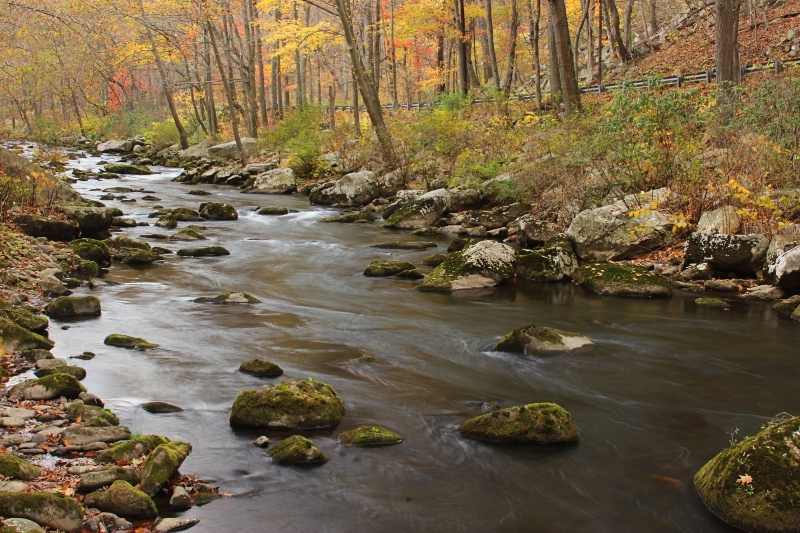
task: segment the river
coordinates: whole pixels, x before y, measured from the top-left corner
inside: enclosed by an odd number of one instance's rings
[[[204,222],[208,245],[224,245],[232,255],[218,258],[182,258],[172,254],[154,268],[136,269],[115,263],[106,277],[120,284],[75,291],[99,296],[104,311],[99,319],[50,325],[56,356],[68,357],[89,349],[98,357],[81,363],[89,373],[84,383],[135,432],[153,433],[191,442],[194,450],[181,469],[217,484],[229,497],[180,514],[202,520],[194,532],[294,531],[303,532],[497,532],[732,531],[705,509],[692,484],[692,475],[734,438],[754,433],[780,411],[799,412],[796,372],[800,327],[760,303],[735,302],[729,311],[695,306],[694,295],[679,293],[667,301],[603,298],[570,284],[540,285],[523,283],[483,293],[445,294],[418,292],[413,281],[364,277],[363,270],[371,261],[389,257],[419,262],[433,251],[396,251],[371,248],[372,243],[417,238],[372,224],[327,224],[319,221],[337,210],[310,205],[304,196],[248,195],[226,186],[191,186],[170,182],[179,171],[154,166],[155,175],[76,183],[75,187],[85,198],[98,199],[104,188],[121,186],[151,190],[161,201],[142,201],[143,193],[126,194],[137,202],[105,201],[138,221],[147,221],[154,205],[198,207],[201,201],[227,202],[238,208],[239,221]],[[250,442],[261,433],[230,428],[228,412],[238,392],[289,379],[310,378],[331,384],[344,401],[348,412],[336,430],[313,432],[312,437],[331,462],[315,468],[279,467]],[[556,402],[571,412],[583,436],[579,445],[556,451],[523,446],[489,445],[460,438],[456,426],[481,412],[483,402],[497,402],[503,407],[535,402]],[[598,345],[589,352],[540,358],[493,352],[493,344],[509,330],[531,322],[589,335]],[[382,424],[405,437],[401,445],[371,449],[341,447],[336,440],[337,433],[363,424]],[[281,379],[264,380],[237,372],[240,362],[256,357],[276,362],[286,370]],[[109,333],[136,335],[161,346],[141,353],[102,345]],[[259,305],[194,304],[194,298],[240,290],[257,296]],[[154,416],[141,409],[142,402],[169,401],[186,409],[180,413]],[[297,211],[284,216],[258,216],[253,209],[271,204]],[[156,227],[138,227],[124,232],[135,239],[149,233],[171,233]],[[97,169],[97,156],[71,161],[72,168]],[[148,241],[175,250],[192,244]],[[186,194],[195,187],[213,193],[205,198]],[[434,238],[443,252],[453,236]],[[361,354],[374,354],[373,363],[356,361]]]

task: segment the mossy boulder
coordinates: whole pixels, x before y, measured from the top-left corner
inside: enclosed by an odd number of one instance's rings
[[[156,517],[158,513],[155,503],[146,493],[134,487],[129,483],[123,480],[117,480],[106,491],[98,491],[85,495],[85,505],[126,518],[133,519],[139,518],[144,519]]]
[[[708,307],[725,308],[729,308],[730,304],[726,301],[718,298],[702,297],[695,299],[695,303],[699,306]]]
[[[556,282],[566,280],[578,266],[578,258],[573,249],[571,241],[564,235],[550,240],[541,249],[533,250],[523,250],[518,254],[517,273],[518,278],[539,282]]]
[[[26,308],[18,307],[0,311],[0,317],[4,316],[25,329],[38,334],[45,335],[49,325],[48,319],[44,316],[35,313]]]
[[[800,306],[800,295],[794,295],[790,297],[774,304],[772,308],[776,311],[783,314],[790,315]]]
[[[95,427],[76,425],[68,427],[61,435],[63,443],[68,441],[72,444],[77,446],[99,442],[110,443],[128,439],[132,436],[129,428],[122,426],[105,426]]]
[[[110,264],[111,258],[110,252],[108,246],[103,241],[85,238],[72,241],[69,246],[82,259],[94,261],[100,265],[106,266]]]
[[[561,407],[553,403],[534,403],[526,405],[507,408],[473,418],[461,424],[459,430],[463,436],[492,443],[509,443],[551,445],[577,443],[579,439],[579,432],[570,414]]]
[[[439,266],[441,264],[447,259],[448,255],[447,253],[438,253],[430,255],[422,260],[422,264],[433,267]]]
[[[13,219],[14,223],[25,233],[33,237],[43,237],[53,241],[70,241],[77,238],[80,230],[78,224],[74,221],[70,220],[52,219],[37,215],[22,214],[16,215]]]
[[[152,250],[143,250],[135,249],[128,252],[121,261],[124,264],[132,266],[138,266],[151,265],[156,261],[162,259],[158,253]]]
[[[542,355],[576,351],[594,346],[594,342],[586,336],[539,325],[530,324],[511,331],[495,345],[495,350],[509,352]]]
[[[122,480],[134,485],[138,484],[142,480],[138,468],[126,468],[115,466],[111,466],[100,470],[88,471],[80,477],[76,491],[83,493],[92,492],[111,485],[118,480]]]
[[[366,425],[341,433],[338,438],[339,442],[346,446],[364,447],[394,445],[402,442],[402,437],[392,431],[380,426],[370,425]]]
[[[273,216],[281,216],[289,214],[289,209],[284,207],[272,206],[267,206],[269,207],[260,208],[257,212],[258,215]]]
[[[211,246],[209,247],[203,247],[188,249],[182,249],[178,250],[177,255],[183,257],[204,257],[223,256],[230,255],[230,252],[225,248],[221,246]]]
[[[41,335],[30,331],[20,326],[11,320],[0,316],[0,347],[5,352],[10,353],[17,350],[38,349],[48,350],[54,347],[54,342]]]
[[[78,397],[82,392],[86,392],[86,388],[74,377],[70,375],[62,373],[56,373],[34,380],[27,380],[12,387],[9,392],[9,396],[20,396],[30,400],[47,400],[63,396],[70,399]]]
[[[0,455],[0,476],[18,480],[29,481],[39,477],[40,473],[40,469],[36,466],[18,457],[3,451]]]
[[[489,240],[476,243],[458,252],[451,253],[445,261],[434,269],[417,289],[428,291],[450,291],[493,287],[514,278],[516,270],[516,256],[513,248],[505,244]]]
[[[69,406],[67,410],[67,415],[70,420],[75,421],[80,421],[83,425],[95,426],[99,425],[114,426],[119,425],[119,420],[117,416],[109,410],[100,407],[83,404],[75,403]]]
[[[148,494],[152,495],[156,494],[177,471],[186,458],[190,453],[193,447],[188,442],[174,441],[159,445],[149,454],[143,463],[141,468],[142,478],[141,486],[143,491]]]
[[[224,221],[229,220],[238,220],[238,214],[235,208],[229,204],[208,202],[200,205],[199,213],[202,218],[209,220],[220,220]]]
[[[600,262],[583,265],[574,270],[571,277],[574,281],[601,295],[608,296],[633,297],[668,297],[672,295],[672,291],[667,282],[661,278],[651,273],[643,267],[632,265],[625,265],[607,262]]]
[[[345,406],[332,387],[322,382],[310,380],[287,381],[275,386],[259,390],[247,390],[240,393],[234,403],[230,413],[230,423],[233,425],[256,428],[293,429],[333,428],[340,423],[345,413]]]
[[[327,456],[317,448],[313,442],[309,439],[300,435],[293,435],[281,441],[269,450],[268,454],[270,455],[274,463],[280,465],[305,465],[322,464],[328,461]]]
[[[184,228],[176,233],[170,237],[170,240],[183,241],[187,241],[206,240],[206,237],[201,233],[193,229],[189,228]]]
[[[765,533],[797,532],[800,521],[800,433],[800,417],[791,417],[771,424],[754,436],[745,438],[719,453],[695,474],[694,483],[699,495],[710,510],[727,523],[750,532]]]
[[[82,317],[95,317],[101,315],[101,309],[100,300],[94,296],[60,296],[45,306],[45,312],[50,318],[60,319]]]
[[[158,344],[151,343],[142,338],[134,337],[122,334],[109,334],[104,340],[104,344],[119,347],[130,349],[134,349],[142,351],[158,347]]]
[[[160,414],[180,412],[184,411],[184,409],[180,407],[166,402],[155,401],[153,402],[148,402],[141,405],[142,409],[150,413],[156,414]]]
[[[191,208],[185,207],[181,207],[174,209],[169,213],[175,221],[182,222],[194,222],[202,220],[202,218],[199,213],[199,212]]]
[[[145,242],[138,241],[129,237],[121,235],[111,239],[104,241],[112,248],[119,251],[124,251],[127,249],[151,250],[151,245]]]
[[[336,216],[324,218],[319,222],[332,223],[363,223],[375,221],[377,217],[373,211],[358,211],[356,212],[346,213]]]
[[[106,235],[113,222],[116,210],[102,207],[80,206],[63,206],[58,209],[66,214],[78,224],[82,236],[87,237],[98,237],[102,238]]]
[[[434,225],[450,205],[450,195],[446,189],[439,189],[417,196],[407,195],[386,206],[381,214],[385,220],[382,226],[391,228],[410,229],[416,229],[428,227]]]
[[[100,452],[95,458],[96,463],[116,463],[120,461],[132,461],[148,455],[158,446],[164,444],[169,443],[170,439],[157,435],[146,435],[134,438],[118,444],[111,448]]]
[[[104,171],[116,174],[141,175],[149,175],[153,173],[147,166],[141,165],[134,165],[122,163],[112,163],[104,165]]]
[[[79,366],[69,365],[65,362],[62,364],[37,368],[34,373],[39,378],[45,377],[53,374],[60,373],[67,374],[80,381],[86,378],[87,373],[85,369]],[[57,362],[61,360],[53,360]]]
[[[266,378],[278,377],[284,373],[283,369],[278,365],[272,362],[257,358],[255,359],[251,359],[242,363],[239,368],[239,371],[260,377],[268,377]]]
[[[237,291],[239,292],[230,292],[224,293],[212,298],[208,297],[199,297],[194,300],[195,303],[233,304],[253,304],[261,302],[257,298],[245,292]]]
[[[97,278],[100,273],[100,267],[96,262],[88,260],[84,260],[79,263],[76,269],[76,275],[82,279],[86,279]]]
[[[76,499],[55,493],[40,491],[28,492],[0,492],[0,516],[7,518],[26,518],[46,527],[57,529],[70,533],[79,531],[83,524],[84,509]]]
[[[396,275],[404,271],[415,269],[415,266],[411,263],[407,261],[397,260],[377,260],[369,264],[365,270],[363,275],[370,277],[387,277]]]

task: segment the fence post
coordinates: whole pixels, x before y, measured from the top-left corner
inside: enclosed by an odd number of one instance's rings
[[[711,83],[712,76],[713,70],[707,70],[706,73],[706,83],[709,84]]]
[[[678,75],[676,78],[676,85],[678,88],[682,88],[684,79],[683,75]]]
[[[775,74],[779,74],[783,71],[783,67],[782,63],[780,59],[776,59],[774,66],[774,70]]]

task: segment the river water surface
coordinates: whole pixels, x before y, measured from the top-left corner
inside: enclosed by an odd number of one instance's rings
[[[197,244],[150,240],[173,250],[199,245],[223,245],[232,255],[218,258],[181,258],[170,254],[164,263],[144,270],[115,264],[106,278],[120,284],[78,291],[100,297],[104,314],[99,319],[51,325],[56,356],[68,357],[89,349],[99,355],[86,363],[88,389],[103,398],[133,432],[160,434],[193,443],[193,451],[181,469],[214,483],[231,496],[181,514],[202,520],[194,532],[296,531],[301,532],[500,532],[731,531],[706,510],[692,486],[692,475],[735,436],[753,434],[777,412],[800,412],[796,372],[800,327],[759,303],[735,303],[729,311],[696,307],[690,294],[677,294],[667,301],[602,298],[575,286],[522,284],[483,293],[439,294],[415,291],[416,282],[362,276],[367,263],[384,257],[420,262],[427,252],[379,250],[370,245],[391,240],[415,240],[410,234],[369,226],[319,223],[337,211],[310,205],[304,196],[245,195],[230,187],[203,185],[213,196],[200,197],[186,194],[192,187],[170,181],[179,171],[157,167],[155,175],[76,183],[75,188],[87,198],[98,199],[105,187],[123,186],[151,190],[161,201],[143,201],[144,192],[125,195],[136,203],[105,202],[144,222],[154,205],[198,207],[201,201],[229,202],[239,210],[239,221],[203,223],[208,240]],[[250,444],[259,433],[230,428],[228,412],[238,392],[290,379],[310,378],[331,384],[346,403],[347,414],[338,429],[311,435],[331,461],[314,469],[273,466],[265,451]],[[483,402],[496,402],[504,407],[534,402],[556,402],[571,412],[582,434],[580,445],[557,451],[482,444],[459,437],[457,424],[480,413]],[[545,358],[523,357],[491,350],[505,332],[530,322],[586,334],[598,343],[591,352]],[[399,446],[370,449],[340,447],[337,433],[363,424],[383,424],[405,437]],[[255,356],[279,363],[286,373],[276,380],[263,380],[237,372],[240,363]],[[105,346],[102,341],[110,332],[140,336],[161,346],[143,353]],[[243,290],[258,297],[259,305],[194,304],[193,298]],[[175,403],[185,412],[156,416],[141,410],[141,403],[157,400]],[[278,217],[255,215],[253,208],[266,205],[285,206],[297,212]],[[128,236],[170,232],[152,226],[125,230]],[[95,169],[100,159],[89,157],[71,163],[74,168]],[[376,356],[372,364],[355,361],[362,353]],[[451,240],[443,235],[437,242],[442,252]]]

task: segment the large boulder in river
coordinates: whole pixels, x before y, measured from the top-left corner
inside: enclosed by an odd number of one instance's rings
[[[775,235],[770,243],[767,251],[765,263],[768,276],[776,285],[789,291],[797,292],[800,288],[800,234],[796,233]]]
[[[83,238],[71,242],[69,246],[77,255],[83,259],[93,261],[99,265],[104,266],[110,265],[111,259],[111,255],[108,246],[103,242],[98,240],[87,238]]]
[[[45,307],[45,312],[49,317],[59,319],[83,317],[93,317],[101,315],[101,307],[99,299],[94,296],[62,296],[49,303]]]
[[[536,250],[521,250],[518,255],[517,268],[517,274],[518,278],[539,282],[558,282],[569,278],[572,273],[578,266],[578,259],[573,249],[572,242],[566,237],[562,235],[547,242],[544,247]]]
[[[142,479],[141,486],[143,491],[148,494],[152,495],[156,494],[177,471],[185,459],[191,453],[192,447],[188,442],[174,441],[170,441],[155,448],[147,457],[141,467]]]
[[[487,442],[550,445],[578,443],[580,437],[578,430],[570,414],[560,406],[552,403],[535,403],[507,408],[473,418],[461,424],[459,430],[463,436]]]
[[[513,278],[516,270],[516,256],[513,248],[508,245],[489,240],[476,243],[458,252],[451,253],[446,260],[434,269],[417,289],[429,291],[450,291],[493,287]]]
[[[212,159],[218,160],[235,159],[239,157],[237,146],[235,141],[231,141],[229,142],[215,145],[208,148],[208,156]],[[248,156],[253,154],[257,148],[257,139],[245,137],[240,139],[243,149]]]
[[[530,324],[511,331],[495,345],[495,350],[533,355],[544,355],[571,352],[591,347],[596,343],[584,335],[564,331],[534,324]]]
[[[78,237],[79,231],[79,227],[77,223],[71,220],[53,219],[38,215],[26,214],[15,215],[13,221],[22,231],[28,235],[35,237],[43,237],[53,241],[70,241]]]
[[[129,153],[133,151],[134,143],[129,140],[110,140],[96,144],[96,150],[100,153]]]
[[[331,428],[339,424],[344,416],[345,406],[332,387],[322,382],[309,380],[287,381],[275,386],[259,390],[247,390],[240,393],[234,403],[230,413],[230,423],[234,425],[254,428],[297,429]]]
[[[800,451],[800,417],[792,417],[771,423],[759,433],[733,444],[712,459],[695,474],[694,483],[699,495],[710,510],[725,522],[749,532],[768,533],[797,532],[800,521]]]
[[[347,174],[337,181],[324,183],[313,188],[310,193],[309,200],[312,204],[329,205],[334,205],[342,207],[362,207],[373,201],[379,194],[379,184],[374,173],[369,170]]]
[[[673,225],[665,214],[649,206],[658,204],[658,200],[650,200],[656,193],[648,193],[639,201],[637,195],[632,195],[613,204],[580,212],[572,221],[567,231],[568,236],[574,241],[576,254],[583,260],[601,261],[629,259],[635,258],[670,244],[674,240]]]
[[[109,449],[101,451],[95,458],[96,463],[116,463],[120,461],[132,461],[148,455],[160,445],[170,442],[170,439],[157,435],[142,435],[120,443]]]
[[[225,203],[220,203],[209,202],[200,204],[199,214],[203,219],[212,220],[238,220],[238,213],[234,207]]]
[[[145,492],[135,488],[129,483],[123,480],[117,480],[105,491],[97,491],[86,495],[85,501],[88,506],[126,518],[134,519],[139,518],[144,519],[157,517],[158,512],[155,504]]]
[[[117,174],[138,175],[149,175],[153,173],[146,165],[136,165],[121,163],[112,163],[105,165],[104,170],[109,173]]]
[[[76,499],[56,493],[41,491],[33,492],[0,492],[0,516],[7,518],[26,518],[46,527],[71,533],[79,531],[83,524],[84,509]]]
[[[294,171],[290,168],[279,168],[266,171],[258,175],[254,180],[251,186],[242,191],[246,193],[271,194],[288,194],[297,191]]]
[[[419,195],[398,195],[398,199],[384,208],[382,215],[385,220],[384,227],[404,229],[418,229],[432,226],[450,206],[450,193],[445,189],[438,189]]]
[[[117,210],[99,207],[71,206],[63,206],[58,209],[77,223],[79,227],[81,235],[85,237],[96,237],[105,238],[113,222],[113,219]]]
[[[623,265],[614,263],[602,262],[583,265],[572,272],[571,278],[576,282],[603,296],[638,297],[668,297],[672,295],[672,291],[667,282],[651,273],[643,267],[632,265]]]
[[[301,435],[293,435],[281,441],[269,450],[268,454],[271,456],[273,463],[280,465],[305,465],[322,464],[328,461],[327,456],[317,448],[313,441]]]
[[[726,274],[732,273],[738,276],[755,277],[757,273],[763,271],[765,259],[770,240],[761,234],[740,235],[706,234],[696,232],[689,235],[684,246],[684,265],[706,262],[715,270]]]

